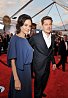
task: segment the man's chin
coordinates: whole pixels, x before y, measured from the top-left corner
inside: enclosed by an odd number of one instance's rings
[[[47,32],[47,34],[50,34],[52,32]]]

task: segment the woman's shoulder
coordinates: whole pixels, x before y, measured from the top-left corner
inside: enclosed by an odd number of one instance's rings
[[[16,38],[16,35],[13,35],[10,40],[10,42],[15,42]]]

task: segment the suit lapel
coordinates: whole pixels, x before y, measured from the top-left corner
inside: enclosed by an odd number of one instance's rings
[[[54,44],[55,36],[53,35],[51,35],[51,44],[52,48],[54,48]]]
[[[47,48],[46,47],[48,48],[44,39],[42,34],[42,30],[39,34],[40,36],[41,46],[42,44],[43,48]]]
[[[48,48],[44,39],[42,34],[42,30],[40,33],[40,39],[42,43],[42,46],[44,46],[44,48]],[[49,47],[53,46],[54,40],[54,38],[52,34],[51,37],[51,46]]]

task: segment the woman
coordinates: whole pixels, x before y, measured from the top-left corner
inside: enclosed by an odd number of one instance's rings
[[[12,73],[11,78],[9,91],[8,98],[32,98],[31,93],[32,92],[31,89],[31,67],[30,65],[32,61],[33,51],[33,50],[29,43],[28,42],[27,38],[26,40],[26,35],[28,34],[31,29],[32,21],[31,17],[25,14],[24,14],[20,16],[19,16],[16,27],[16,34],[11,38],[10,43],[8,48],[7,59],[8,57],[8,61],[9,67],[11,64],[12,69]]]

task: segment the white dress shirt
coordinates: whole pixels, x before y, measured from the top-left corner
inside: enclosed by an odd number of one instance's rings
[[[68,47],[67,45],[67,42],[65,42],[66,47],[66,51]]]
[[[43,37],[45,41],[48,48],[51,46],[51,32],[49,36],[48,37],[44,31],[42,31]]]

